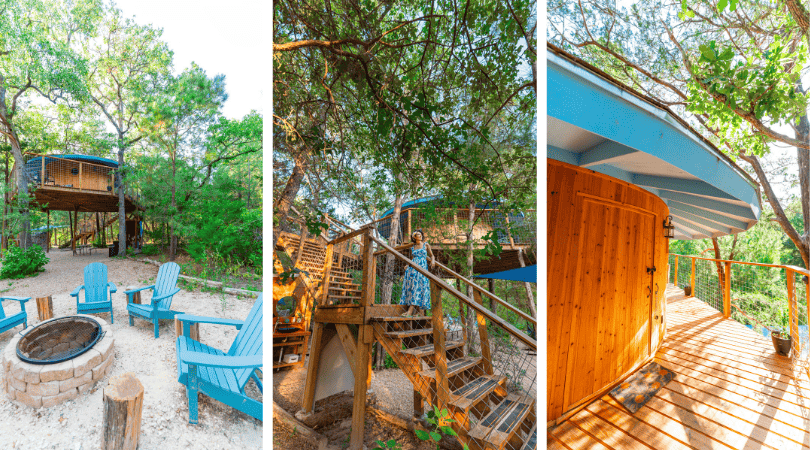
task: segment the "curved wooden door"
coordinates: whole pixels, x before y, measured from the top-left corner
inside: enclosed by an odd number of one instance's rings
[[[564,410],[614,382],[619,377],[650,355],[651,317],[653,295],[653,276],[647,271],[654,266],[654,245],[655,215],[649,211],[600,198],[581,194],[576,196],[582,212],[579,228],[579,250],[574,297],[574,304],[570,335],[572,347],[569,355],[565,385]]]

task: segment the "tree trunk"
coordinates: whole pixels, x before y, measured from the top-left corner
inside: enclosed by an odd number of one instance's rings
[[[300,186],[306,172],[306,162],[307,164],[306,154],[302,151],[294,156],[295,164],[291,175],[281,195],[274,206],[274,214],[276,214],[280,225],[285,223],[291,206],[300,188]],[[275,241],[273,247],[275,249]],[[274,237],[275,240],[275,232]]]
[[[171,198],[171,209],[170,240],[169,257],[170,261],[174,261],[176,257],[177,245],[177,239],[174,222],[175,223],[177,211],[176,194],[176,152],[173,152],[171,157],[172,165],[172,175]]]
[[[475,214],[475,200],[470,200],[469,207],[469,213],[468,217],[469,223],[469,227],[466,234],[467,244],[467,278],[472,280],[474,265],[473,240],[473,234]],[[468,342],[471,342],[472,338],[472,331],[476,322],[473,308],[467,308],[467,317],[466,317],[468,337]],[[473,299],[473,287],[468,285],[467,288],[467,294],[468,298]]]
[[[122,171],[124,167],[124,154],[125,150],[124,145],[124,134],[119,132],[118,149],[118,171],[116,172],[116,176],[119,187],[118,191],[119,203],[118,213],[119,217],[119,245],[118,256],[122,256],[126,255],[126,220],[125,197],[125,189]]]
[[[799,169],[800,193],[803,221],[803,233],[801,238],[806,250],[810,241],[810,153],[806,149],[797,148],[797,157]],[[810,137],[810,122],[806,113],[801,116],[797,130],[796,138],[807,142]],[[805,258],[805,268],[810,267],[807,260]],[[807,250],[801,254],[810,253]]]

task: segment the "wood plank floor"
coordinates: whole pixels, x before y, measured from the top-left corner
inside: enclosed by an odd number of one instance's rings
[[[802,372],[794,375],[789,359],[775,354],[771,341],[734,321],[724,319],[721,313],[696,298],[684,298],[682,291],[669,285],[667,292],[667,336],[655,359],[658,363],[674,372],[676,376],[636,413],[632,414],[607,395],[597,400],[547,433],[547,448],[576,450],[583,449],[768,449],[778,450],[810,449],[810,379]]]

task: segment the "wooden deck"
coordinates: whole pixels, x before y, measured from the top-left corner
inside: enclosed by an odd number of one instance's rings
[[[667,292],[667,337],[654,359],[663,366],[675,372],[675,378],[634,415],[607,395],[597,400],[547,433],[548,449],[768,449],[781,450],[810,448],[810,381],[803,373],[794,378],[789,359],[775,354],[771,341],[732,320],[725,320],[721,314],[697,298],[684,298],[682,291],[669,285]]]

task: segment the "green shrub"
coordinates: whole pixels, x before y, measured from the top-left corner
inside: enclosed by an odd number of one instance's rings
[[[107,248],[107,246],[106,242],[103,242],[100,237],[98,239],[92,242],[92,246],[96,248]]]
[[[18,279],[33,275],[44,270],[43,268],[49,261],[40,245],[33,245],[26,250],[23,250],[18,247],[10,247],[3,257],[2,267],[0,270],[0,279]]]
[[[144,244],[141,250],[143,255],[148,256],[153,256],[161,253],[161,249],[158,245],[152,244]]]

